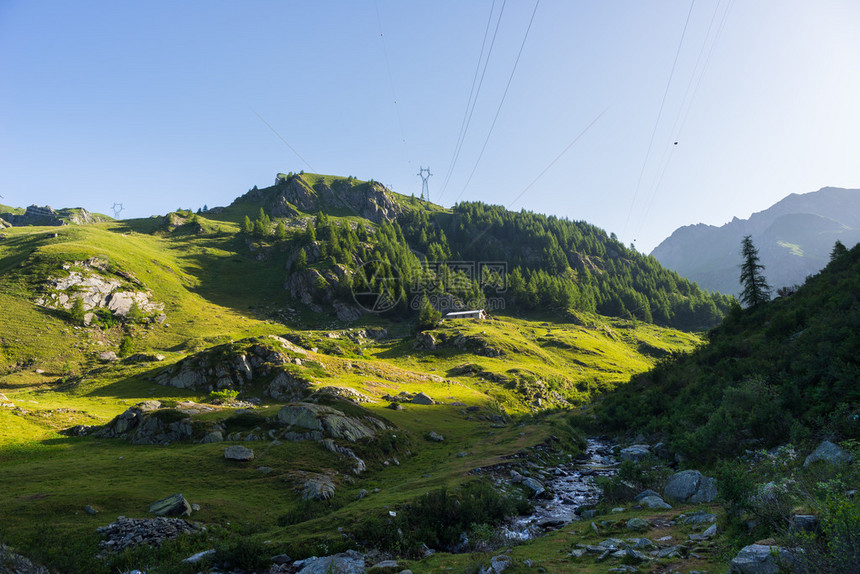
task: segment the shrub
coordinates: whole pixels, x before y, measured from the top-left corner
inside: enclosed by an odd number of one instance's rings
[[[475,481],[455,490],[444,488],[430,492],[416,499],[392,516],[388,513],[368,519],[359,524],[355,533],[357,539],[365,544],[389,551],[418,556],[423,543],[431,547],[450,550],[459,543],[461,534],[466,532],[485,533],[489,527],[499,524],[511,515],[529,512],[530,504],[521,496],[511,496],[500,493],[487,481]]]
[[[218,391],[214,391],[210,392],[209,397],[209,402],[216,404],[228,403],[235,399],[238,395],[240,391],[229,389]]]
[[[133,341],[131,336],[125,335],[123,338],[119,347],[119,357],[125,357],[132,353],[133,347]]]

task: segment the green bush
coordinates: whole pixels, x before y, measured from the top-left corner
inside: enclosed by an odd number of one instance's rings
[[[511,496],[500,493],[487,481],[475,481],[455,490],[444,488],[429,492],[397,511],[394,517],[389,513],[368,519],[359,524],[355,532],[356,538],[366,545],[406,555],[419,556],[423,543],[432,548],[450,550],[459,543],[461,534],[465,532],[485,532],[488,526],[498,525],[508,517],[529,512],[530,506],[527,500],[519,496]]]
[[[235,399],[238,395],[240,391],[229,389],[218,391],[213,391],[209,393],[208,401],[215,404],[228,403]]]

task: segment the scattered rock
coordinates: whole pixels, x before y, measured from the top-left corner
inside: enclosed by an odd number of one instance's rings
[[[242,462],[254,460],[254,453],[252,449],[237,445],[233,445],[226,448],[224,452],[224,457],[228,460],[238,461]]]
[[[401,404],[396,402],[393,402],[389,404],[387,408],[397,411],[404,410],[404,408]]]
[[[427,434],[427,439],[434,442],[441,442],[445,440],[443,435],[439,434],[432,430]]]
[[[676,519],[681,523],[689,525],[707,524],[716,522],[716,515],[708,513],[704,511],[697,511],[681,515]]]
[[[87,514],[94,515],[98,513],[99,512],[90,505],[85,505],[84,510]]]
[[[824,439],[811,454],[807,456],[804,462],[804,467],[808,466],[814,463],[821,461],[828,464],[838,465],[851,463],[853,458],[849,453],[837,445]]]
[[[776,546],[753,544],[743,548],[730,563],[730,573],[735,574],[777,574],[782,571],[781,567],[789,567],[793,561],[791,553],[786,549]]]
[[[99,353],[98,358],[103,362],[115,362],[119,359],[114,351],[106,351]]]
[[[391,569],[398,568],[398,564],[396,560],[384,560],[374,564],[371,568],[371,570],[376,569]]]
[[[161,516],[189,516],[192,511],[191,505],[180,492],[179,493],[153,503],[149,508],[149,512]]]
[[[160,517],[152,519],[134,519],[122,517],[118,517],[116,521],[106,526],[98,528],[97,532],[103,535],[106,539],[99,544],[102,549],[111,552],[117,552],[140,545],[159,546],[164,540],[177,537],[182,534],[191,534],[205,528],[182,519]]]
[[[628,530],[643,532],[648,530],[650,526],[646,520],[636,517],[635,517],[628,520],[626,526]]]
[[[414,396],[410,402],[415,404],[426,405],[431,405],[435,404],[435,401],[423,392],[419,392]]]

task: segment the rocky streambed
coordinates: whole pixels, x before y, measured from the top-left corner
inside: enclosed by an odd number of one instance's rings
[[[598,502],[602,492],[595,482],[595,478],[615,475],[620,462],[612,455],[612,446],[607,440],[589,437],[584,455],[570,462],[547,469],[535,468],[519,471],[509,464],[493,468],[494,479],[500,486],[507,482],[522,483],[533,492],[534,509],[529,515],[517,517],[501,530],[502,535],[510,540],[525,541],[568,523],[588,516],[591,508]]]

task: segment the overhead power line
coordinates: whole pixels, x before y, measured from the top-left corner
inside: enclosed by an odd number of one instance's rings
[[[490,12],[474,77],[468,101],[450,165],[447,171],[439,197],[440,202],[446,190],[463,145],[483,82],[495,42],[501,20],[506,4],[506,0],[502,4],[487,54],[484,60],[484,50],[492,21],[495,4],[494,0]],[[480,80],[475,87],[483,60],[483,70],[480,74]]]
[[[305,159],[271,126],[257,111],[252,108],[250,108],[256,116],[284,143],[310,170],[312,172],[316,172]]]
[[[474,175],[492,134],[509,89],[518,65],[537,11],[541,0],[537,0],[515,61],[510,75],[498,107],[495,114],[491,125],[474,166],[463,188],[454,203],[456,203],[466,190]]]
[[[672,81],[687,29],[695,2],[695,0],[691,0],[690,6],[679,43],[675,55],[670,73],[653,128],[649,143],[636,186],[634,190],[634,194],[623,230],[622,235],[626,232],[635,204],[638,193],[650,155],[654,140],[660,121],[666,100]]]

